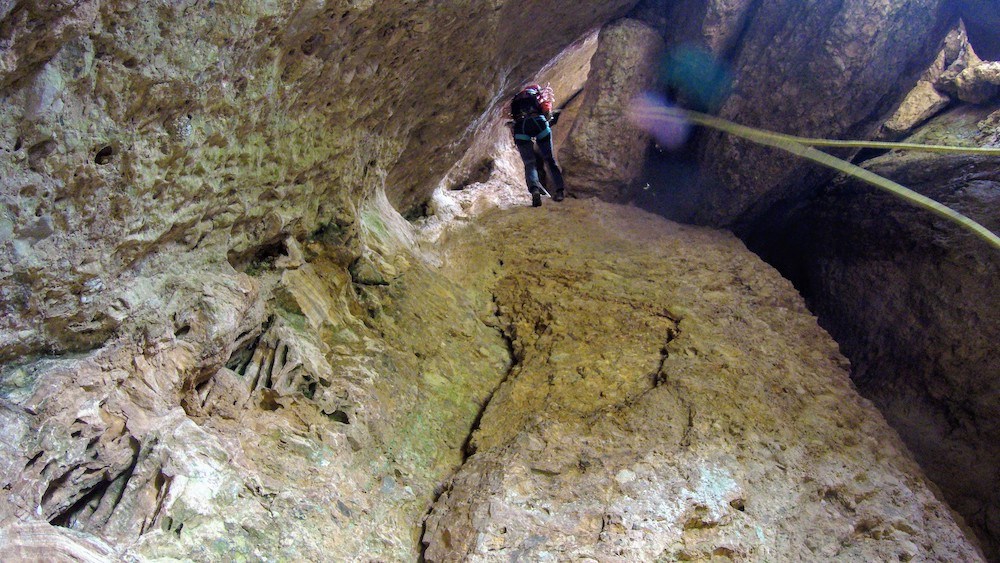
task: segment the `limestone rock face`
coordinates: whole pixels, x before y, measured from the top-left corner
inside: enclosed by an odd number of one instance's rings
[[[559,153],[568,191],[578,196],[596,196],[613,202],[624,194],[630,182],[641,173],[643,160],[649,139],[646,134],[626,121],[623,115],[633,99],[652,85],[656,71],[656,63],[663,50],[663,42],[655,30],[642,22],[626,19],[608,26],[601,31],[598,47],[592,62],[583,101],[566,143]]]
[[[940,90],[947,93],[953,97],[957,98],[958,92],[955,82],[958,76],[968,68],[982,63],[982,61],[968,42],[967,36],[959,36],[956,51],[955,38],[955,30],[946,39],[944,48],[930,68],[924,74],[921,79],[933,80],[935,87]],[[964,24],[958,30],[964,29]]]
[[[983,62],[962,71],[956,78],[955,83],[959,100],[975,104],[982,104],[1000,97],[1000,62]]]
[[[750,0],[702,0],[694,2],[674,2],[667,0],[645,0],[637,7],[632,16],[647,22],[657,28],[665,31],[665,39],[670,46],[685,44],[696,44],[704,47],[718,56],[724,56],[737,46],[742,29],[752,12],[753,4]]]
[[[916,86],[907,94],[894,114],[883,126],[883,137],[897,138],[909,132],[943,110],[952,101],[951,94],[958,94],[953,83],[958,74],[968,67],[970,59],[978,59],[968,42],[964,27],[961,23],[948,34],[940,51],[932,64],[921,76]]]
[[[417,559],[420,520],[434,496],[435,487],[461,463],[464,439],[488,394],[507,370],[509,353],[498,331],[488,325],[494,313],[488,295],[461,288],[429,270],[420,257],[404,253],[407,244],[390,217],[371,209],[362,213],[367,262],[346,254],[337,233],[330,232],[300,247],[292,240],[280,257],[251,268],[252,274],[192,271],[181,264],[177,274],[148,286],[171,288],[156,304],[157,293],[142,295],[151,309],[137,333],[125,333],[99,349],[76,357],[44,359],[6,367],[0,374],[0,466],[5,494],[0,501],[0,550],[4,560],[39,553],[95,554],[90,560],[153,558],[208,561],[241,559],[346,560],[362,555],[388,560]],[[367,274],[352,277],[352,264],[365,263]]]
[[[112,547],[103,542],[85,534],[76,533],[72,530],[43,523],[25,523],[0,527],[0,545],[4,546],[3,553],[6,561],[32,561],[77,562],[96,563],[114,560],[118,555]]]
[[[932,82],[921,80],[917,85],[906,97],[897,111],[884,125],[885,129],[892,134],[905,133],[932,117],[950,104],[951,98],[935,88]]]
[[[572,41],[630,7],[633,1],[453,2],[201,2],[58,1],[54,2],[0,2],[2,104],[0,108],[0,360],[34,353],[90,350],[109,338],[135,312],[124,294],[170,256],[196,250],[207,264],[229,260],[239,269],[289,236],[301,239],[324,225],[350,225],[363,201],[383,191],[403,213],[418,207],[461,152],[472,122]]]
[[[868,136],[888,118],[897,103],[915,84],[920,72],[930,64],[951,23],[939,0],[893,3],[870,0],[826,1],[781,1],[763,3],[752,12],[731,65],[735,76],[734,90],[720,111],[721,116],[748,125],[811,137],[854,138]],[[697,199],[692,219],[702,223],[739,226],[779,201],[800,197],[831,177],[792,157],[739,140],[708,132],[699,159],[718,181],[703,192],[690,195]]]
[[[768,217],[770,229],[761,229],[749,244],[793,279],[854,364],[858,389],[878,405],[952,506],[974,527],[992,560],[1000,556],[1000,501],[996,469],[1000,464],[998,409],[1000,394],[1000,361],[995,350],[1000,335],[1000,292],[996,291],[1000,272],[999,253],[968,233],[895,199],[853,182],[837,181],[815,201],[787,214]],[[887,154],[865,163],[865,167],[910,187],[969,216],[995,232],[1000,232],[1000,177],[995,158],[914,153]],[[1000,107],[959,107],[933,119],[907,141],[951,145],[1000,146]]]
[[[567,45],[628,12],[635,0],[332,1],[0,1],[0,489],[0,559],[58,557],[92,560],[417,560],[424,517],[447,480],[473,453],[427,522],[427,556],[445,559],[497,550],[533,558],[557,543],[564,553],[597,557],[752,557],[976,560],[976,555],[876,412],[849,390],[843,359],[785,284],[727,235],[680,227],[602,203],[570,204],[547,225],[510,215],[507,238],[487,234],[479,251],[459,250],[466,261],[449,261],[399,213],[417,212],[478,131],[501,131],[496,108]],[[742,87],[727,110],[736,117],[754,106],[803,132],[829,123],[844,130],[880,119],[874,99],[896,101],[896,88],[936,47],[936,1],[922,0],[891,8],[872,0],[761,3],[712,0],[698,16],[698,32],[715,48],[736,53]],[[604,53],[595,58],[593,104],[578,137],[596,186],[614,196],[638,169],[643,140],[621,125],[625,100],[604,97],[642,82],[661,39],[645,26],[628,20],[610,27]],[[724,197],[704,212],[725,224],[753,203]],[[487,163],[484,175],[510,175],[510,154]],[[598,124],[610,142],[585,131]]]
[[[495,295],[517,363],[491,400],[471,441],[475,452],[453,478],[427,520],[425,557],[431,561],[542,560],[868,560],[979,561],[979,556],[877,411],[854,391],[838,347],[816,323],[791,285],[728,235],[670,223],[645,213],[592,201],[566,203],[545,215],[548,237],[533,237],[538,210],[524,209],[483,220],[479,237],[466,236],[467,250],[494,264]]]

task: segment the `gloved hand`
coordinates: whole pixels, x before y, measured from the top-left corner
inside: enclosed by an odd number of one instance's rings
[[[555,125],[558,121],[559,117],[561,113],[561,110],[554,110],[551,114],[551,116],[549,120],[549,125]]]

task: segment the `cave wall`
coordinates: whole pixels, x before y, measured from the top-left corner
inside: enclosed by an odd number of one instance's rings
[[[940,43],[953,19],[940,0],[899,3],[861,1],[833,2],[789,2],[763,3],[755,12],[733,61],[734,91],[720,110],[720,116],[748,125],[809,137],[865,138],[881,125],[937,53]],[[797,198],[832,175],[792,157],[730,137],[712,133],[704,146],[702,160],[718,179],[721,192],[707,194],[706,208],[696,219],[718,224],[733,224],[746,220],[784,198]],[[737,159],[756,163],[752,167],[733,168],[727,164]]]
[[[719,116],[747,125],[810,137],[863,138],[878,129],[938,53],[939,45],[955,19],[950,3],[939,0],[892,3],[867,0],[825,1],[732,2],[720,0],[649,7],[639,11],[651,21],[661,21],[669,45],[688,44],[707,50],[732,74],[731,91],[718,108]],[[774,150],[713,132],[703,132],[697,139],[697,159],[707,180],[696,185],[672,185],[661,196],[660,206],[674,219],[740,229],[781,200],[803,198],[833,175]]]
[[[89,349],[107,338],[135,311],[126,289],[159,268],[161,257],[196,251],[205,263],[231,262],[244,268],[259,250],[328,225],[350,226],[360,202],[383,188],[401,213],[419,208],[447,167],[458,158],[477,118],[583,32],[627,10],[633,1],[536,3],[517,0],[488,4],[468,2],[313,2],[6,2],[0,15],[3,50],[0,158],[2,262],[0,358],[7,360],[30,353]]]
[[[0,445],[5,495],[0,502],[0,550],[6,558],[30,557],[40,549],[97,558],[166,557],[201,560],[281,556],[290,560],[348,559],[362,553],[389,560],[419,558],[420,520],[440,481],[462,461],[463,438],[510,358],[506,343],[493,326],[489,296],[456,286],[426,267],[434,258],[416,249],[412,227],[398,214],[419,208],[477,128],[495,115],[489,110],[576,38],[628,9],[633,2],[373,2],[369,1],[185,2],[4,2],[0,8],[0,136],[0,413],[4,430]]]
[[[68,534],[42,525],[45,521],[111,538],[118,547],[158,556],[208,559],[277,551],[292,559],[367,551],[389,558],[412,557],[420,531],[412,526],[442,477],[462,459],[461,429],[471,424],[507,359],[486,297],[457,288],[420,268],[423,257],[406,252],[412,237],[398,213],[418,209],[477,128],[493,117],[489,110],[582,32],[626,12],[633,2],[290,2],[6,2],[0,8],[1,84],[0,223],[0,361],[7,363],[2,375],[3,463],[11,492],[0,509],[1,538],[36,529],[9,527],[26,519],[62,542]],[[746,98],[775,78],[751,78],[762,67],[781,73],[809,67],[810,60],[789,56],[818,48],[820,38],[792,39],[800,30],[834,15],[833,2],[767,6],[711,2],[703,17],[728,31],[715,49],[732,48],[743,80],[736,89]],[[907,5],[929,18],[891,10],[859,30],[873,43],[826,85],[865,93],[859,111],[883,105],[907,81],[879,82],[862,70],[901,54],[905,69],[923,58],[939,23],[932,1]],[[811,106],[795,92],[762,90],[775,106],[794,97],[798,119],[825,105],[820,91]],[[406,327],[427,325],[432,318],[431,340],[468,343],[453,350],[430,349]],[[748,201],[711,200],[722,223],[741,216]],[[855,30],[861,3],[846,3],[835,30]],[[913,43],[885,39],[912,30]],[[766,39],[782,29],[773,48],[762,48]],[[283,481],[290,467],[299,487]],[[755,177],[739,179],[752,193]],[[832,35],[846,45],[857,37]],[[108,547],[87,536],[94,550]]]
[[[855,365],[854,379],[860,391],[876,403],[953,506],[974,527],[989,557],[1000,557],[1000,499],[997,495],[1000,431],[996,421],[1000,395],[1000,365],[995,346],[1000,336],[999,252],[954,225],[856,182],[838,180],[812,201],[774,212],[748,240],[748,244],[792,279]],[[958,210],[995,232],[1000,231],[1000,178],[994,157],[892,153],[865,162],[865,167]],[[1000,110],[996,107],[958,107],[932,120],[908,141],[950,144],[997,145]]]
[[[464,438],[491,390],[503,376],[510,358],[505,341],[492,326],[490,295],[458,286],[430,270],[419,257],[397,250],[392,263],[346,265],[344,248],[336,233],[326,233],[299,248],[291,241],[274,263],[260,265],[249,274],[194,271],[168,276],[169,292],[150,304],[182,324],[176,328],[149,322],[141,335],[121,335],[92,353],[58,356],[6,367],[0,372],[0,458],[4,495],[0,500],[0,555],[6,561],[37,560],[31,551],[90,553],[92,561],[163,559],[206,561],[259,560],[348,560],[361,554],[382,560],[416,560],[421,520],[440,482],[462,462]],[[365,212],[366,236],[391,238],[405,233]]]
[[[702,130],[689,147],[674,153],[652,151],[648,171],[654,192],[636,194],[636,200],[669,217],[733,228],[752,248],[794,281],[852,360],[859,389],[880,406],[954,506],[973,525],[992,559],[997,557],[994,411],[997,400],[998,364],[991,356],[997,333],[996,253],[925,213],[843,180],[829,185],[832,174],[768,148]],[[1000,13],[995,2],[822,3],[736,3],[719,1],[670,6],[662,2],[644,2],[639,11],[649,21],[659,21],[668,35],[703,46],[728,63],[735,74],[734,90],[718,113],[737,122],[803,136],[841,138],[871,138],[902,102],[906,111],[916,109],[904,98],[921,71],[931,100],[897,129],[908,130],[961,98],[953,81],[969,62],[961,33],[953,33],[938,55],[939,70],[929,64],[957,10],[970,28],[967,41],[978,51],[994,53],[997,27],[989,25]],[[994,162],[972,158],[895,157],[872,160],[873,169],[967,213],[997,232]],[[996,146],[995,119],[988,108],[940,119],[913,139],[918,142]],[[735,28],[740,42],[726,40]],[[670,25],[683,27],[677,35]]]

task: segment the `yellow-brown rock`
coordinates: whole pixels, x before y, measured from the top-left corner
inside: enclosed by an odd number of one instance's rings
[[[531,208],[483,217],[478,235],[469,235],[456,253],[490,250],[496,299],[517,363],[492,398],[473,437],[474,452],[436,503],[427,523],[425,558],[432,561],[557,560],[634,561],[669,560],[980,561],[980,556],[883,418],[851,385],[847,363],[830,337],[819,327],[791,285],[729,235],[670,223],[639,211],[591,201],[564,203],[543,213]],[[532,236],[542,221],[549,236]]]
[[[621,200],[629,185],[640,175],[649,140],[646,133],[623,118],[625,112],[634,99],[653,86],[659,57],[663,55],[663,42],[654,28],[635,20],[626,19],[602,29],[591,67],[582,102],[566,143],[559,151],[564,175],[570,192],[579,197],[599,197],[608,201]]]

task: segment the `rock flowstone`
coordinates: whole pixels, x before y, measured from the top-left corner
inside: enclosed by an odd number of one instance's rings
[[[463,462],[462,444],[482,405],[509,365],[509,350],[495,327],[488,295],[462,289],[405,252],[388,253],[394,218],[365,212],[369,241],[366,266],[379,277],[353,276],[342,247],[323,240],[287,241],[286,254],[254,269],[254,274],[188,272],[157,284],[173,289],[158,315],[146,317],[145,334],[125,334],[97,350],[80,356],[35,360],[0,371],[0,487],[0,560],[35,561],[38,553],[66,554],[92,561],[160,559],[210,561],[255,560],[320,561],[368,557],[386,560],[416,560],[421,518],[435,495],[435,488]]]

